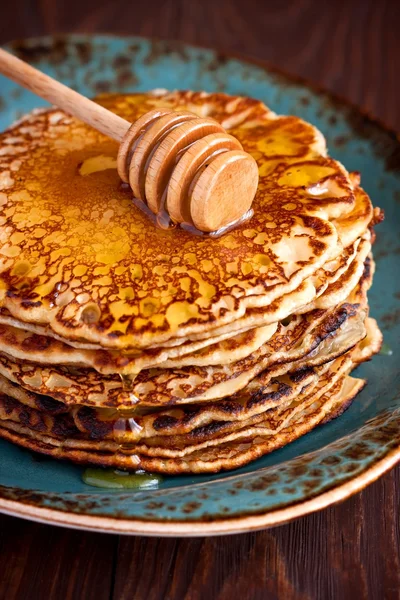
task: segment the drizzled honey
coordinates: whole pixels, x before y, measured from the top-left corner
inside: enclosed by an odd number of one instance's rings
[[[140,461],[138,456],[132,453],[137,441],[140,437],[141,427],[135,420],[136,412],[136,406],[140,399],[132,392],[135,375],[125,376],[127,375],[120,375],[123,386],[122,400],[124,405],[117,407],[113,424],[113,438],[118,446],[117,452],[127,455],[132,463],[132,468],[139,467]]]
[[[214,231],[210,232],[205,232],[198,229],[190,222],[175,223],[168,214],[164,207],[155,215],[141,199],[133,198],[132,200],[136,207],[144,213],[149,218],[152,223],[161,229],[167,230],[179,227],[192,234],[198,236],[205,236],[216,239],[231,231],[240,225],[251,219],[254,213],[253,209],[249,209],[243,216],[229,224]]]

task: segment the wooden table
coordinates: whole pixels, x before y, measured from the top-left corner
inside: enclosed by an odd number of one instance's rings
[[[399,518],[400,490],[400,471],[398,467],[358,495],[341,504],[283,526],[254,534],[204,539],[150,539],[135,537],[122,537],[65,530],[0,516],[0,597],[8,599],[145,599],[192,600],[303,599],[396,599],[400,597]],[[63,32],[107,32],[172,38],[234,51],[264,59],[288,71],[299,74],[349,98],[400,130],[399,92],[400,68],[400,0],[288,0],[260,1],[254,0],[153,0],[146,2],[119,0],[13,0],[3,3],[0,24],[0,43],[16,38]]]

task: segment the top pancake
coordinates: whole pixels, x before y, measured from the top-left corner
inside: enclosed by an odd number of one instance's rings
[[[242,142],[243,147],[258,161],[260,176],[259,188],[253,205],[254,217],[222,238],[197,237],[179,228],[166,231],[158,229],[132,202],[131,193],[119,180],[116,169],[117,143],[57,110],[35,112],[0,136],[0,298],[3,307],[21,321],[46,325],[62,338],[121,348],[153,346],[171,339],[218,328],[243,316],[247,308],[264,306],[292,291],[326,262],[338,256],[342,249],[340,230],[334,224],[355,208],[355,196],[348,174],[339,163],[327,157],[323,137],[314,127],[295,117],[277,117],[258,101],[219,94],[176,92],[167,94],[113,95],[101,98],[100,103],[132,122],[150,109],[165,106],[190,110],[199,115],[213,117]],[[301,306],[301,301],[294,301],[292,312]]]

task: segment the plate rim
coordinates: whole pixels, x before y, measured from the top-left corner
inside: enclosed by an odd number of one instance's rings
[[[366,467],[362,473],[312,498],[297,501],[289,506],[244,516],[193,521],[143,520],[136,518],[99,516],[39,506],[23,500],[10,500],[0,496],[0,512],[7,515],[18,517],[45,524],[88,531],[114,534],[174,537],[192,537],[226,535],[255,531],[287,523],[297,518],[320,510],[351,497],[394,467],[400,460],[400,444],[390,449],[385,455]],[[73,42],[101,37],[111,39],[140,40],[152,43],[156,42],[191,48],[202,51],[211,51],[221,57],[260,67],[268,73],[283,77],[290,84],[303,86],[315,94],[326,97],[330,101],[361,116],[367,123],[376,127],[392,137],[400,147],[400,134],[383,120],[372,115],[369,111],[344,97],[309,79],[287,71],[270,63],[268,60],[256,58],[242,53],[221,48],[195,44],[172,38],[165,38],[100,32],[94,34],[76,33],[66,33],[14,39],[3,45],[9,49],[20,43],[31,45],[58,40]],[[400,426],[400,418],[392,417]]]
[[[28,502],[8,500],[0,497],[0,511],[7,515],[19,517],[45,524],[95,532],[115,534],[172,537],[170,536],[189,537],[214,536],[251,532],[287,523],[299,517],[322,510],[333,504],[349,498],[362,490],[396,465],[400,459],[400,444],[389,451],[385,456],[354,478],[308,500],[297,502],[291,506],[254,515],[205,521],[160,521],[98,516],[40,507]]]

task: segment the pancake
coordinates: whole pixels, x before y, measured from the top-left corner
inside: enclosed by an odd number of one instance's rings
[[[349,299],[354,304],[348,303],[332,311],[315,310],[303,316],[298,316],[285,325],[280,323],[276,333],[268,343],[246,361],[240,361],[239,365],[232,365],[229,370],[223,369],[222,374],[228,382],[234,373],[235,392],[252,380],[250,378],[268,367],[271,371],[274,364],[279,363],[279,373],[285,372],[285,367],[281,367],[301,358],[318,349],[322,351],[325,346],[338,353],[343,351],[362,338],[364,331],[363,326],[366,302],[366,293],[371,283],[370,260],[365,265],[363,276]],[[21,363],[0,352],[0,374],[28,390],[51,396],[67,404],[85,404],[89,406],[101,406],[114,407],[123,406],[126,395],[121,379],[117,376],[104,377],[97,374],[95,370],[41,367],[37,364]],[[157,394],[143,394],[143,390],[132,390],[140,395],[140,405],[172,404],[178,402],[189,401],[187,393],[185,400],[181,395],[174,399],[170,392],[166,395],[161,393],[165,386],[156,385]],[[218,375],[221,384],[221,369],[209,369],[200,370],[200,385],[208,391],[208,400],[212,399],[212,386],[217,380]],[[177,375],[177,384],[181,386],[184,376],[188,379],[193,371],[180,369]],[[144,381],[151,384],[151,377],[157,381],[158,374],[154,375],[150,372],[144,374]],[[195,402],[200,399],[194,395],[196,388],[192,388],[191,402]],[[336,348],[332,343],[339,330],[341,335],[336,340]],[[321,351],[319,356],[316,360],[323,360],[325,355]],[[173,371],[168,383],[173,382]],[[237,378],[238,373],[244,374],[241,379]],[[352,323],[357,324],[354,331]],[[193,374],[199,376],[199,370]],[[143,385],[143,379],[138,383]],[[259,362],[263,355],[263,362]],[[161,371],[161,377],[165,377]]]
[[[201,342],[190,344],[191,348],[184,351],[179,347],[149,351],[143,355],[122,354],[104,350],[81,350],[73,348],[66,344],[49,337],[37,335],[21,329],[5,325],[0,325],[0,351],[20,360],[26,360],[41,364],[50,364],[74,365],[94,368],[100,373],[108,374],[119,373],[123,374],[136,373],[142,369],[149,368],[162,364],[172,356],[171,360],[179,366],[183,362],[179,355],[188,356],[201,356],[204,364],[228,364],[245,357],[257,350],[271,338],[277,329],[277,323],[270,325],[251,329],[210,345],[205,346]]]
[[[357,346],[350,355],[348,353],[323,367],[310,378],[310,373],[293,373],[292,380],[298,381],[301,391],[297,396],[281,394],[280,399],[275,396],[275,407],[271,407],[271,397],[265,394],[266,402],[260,415],[251,411],[260,399],[261,382],[254,382],[252,386],[257,393],[248,404],[247,414],[244,419],[224,422],[215,421],[215,412],[209,410],[207,427],[204,411],[208,408],[203,406],[202,425],[190,428],[190,433],[180,431],[177,438],[177,428],[169,426],[167,435],[160,437],[160,427],[154,427],[155,419],[171,420],[172,415],[144,415],[142,422],[151,421],[141,429],[147,433],[132,448],[133,455],[120,454],[118,445],[112,438],[110,427],[100,419],[95,426],[93,418],[81,418],[77,415],[52,413],[44,403],[41,411],[29,409],[24,404],[10,400],[10,396],[0,395],[0,435],[21,445],[60,458],[66,458],[79,462],[98,464],[130,469],[140,467],[151,471],[164,473],[211,472],[238,467],[299,437],[320,423],[335,417],[346,408],[366,382],[345,376],[353,366],[353,357],[361,359]],[[363,342],[363,360],[367,359],[378,349],[381,339],[371,339]],[[372,338],[380,331],[373,325],[368,329]],[[188,419],[182,416],[181,423],[187,424]],[[216,410],[224,411],[221,404]]]
[[[174,349],[175,354],[180,356],[228,338],[252,328],[274,323],[293,314],[293,308],[297,303],[300,307],[297,311],[307,312],[316,307],[315,300],[326,291],[328,287],[340,278],[335,290],[340,292],[342,287],[342,300],[346,297],[346,292],[354,283],[360,271],[360,265],[368,251],[371,236],[368,229],[361,240],[360,238],[344,249],[342,255],[326,263],[323,268],[319,269],[312,278],[302,283],[296,290],[285,295],[265,307],[250,308],[246,312],[245,316],[227,325],[215,328],[212,333],[206,332],[191,335],[187,338],[177,338],[160,344],[156,349],[180,346],[180,349]],[[52,337],[75,348],[86,350],[102,349],[100,345],[67,340],[56,334],[48,327],[35,323],[25,323],[12,316],[8,310],[3,307],[0,311],[0,324],[7,325],[44,336]],[[136,365],[131,364],[132,370],[136,371],[146,367],[145,349],[130,349],[126,351],[118,351],[131,356],[136,355]],[[330,303],[330,297],[327,293],[321,300],[327,307]],[[154,352],[154,348],[150,345],[152,366],[154,365],[156,356]],[[344,274],[350,269],[351,263],[357,261],[347,275]],[[252,299],[253,304],[257,306],[257,300]]]
[[[267,420],[270,427],[269,435],[284,427],[287,421],[307,404],[330,389],[352,366],[351,357],[347,356],[338,359],[322,370],[316,384],[310,391],[306,384],[303,391],[294,398],[287,398],[273,407],[240,421],[211,422],[209,426],[194,427],[188,434],[176,434],[145,436],[143,430],[148,431],[148,426],[139,431],[126,431],[124,437],[124,443],[134,443],[130,448],[131,454],[142,453],[151,455],[182,456],[195,450],[194,445],[207,447],[235,439],[247,434],[248,428],[262,422],[265,429]],[[99,415],[80,416],[73,413],[48,415],[47,411],[39,411],[26,406],[10,396],[0,396],[0,415],[4,421],[22,422],[33,430],[48,435],[59,435],[60,430],[69,420],[68,433],[69,437],[75,425],[75,437],[79,437],[81,432],[92,440],[98,440],[102,448],[117,452],[119,448],[113,437],[112,421],[101,417],[101,411],[97,411]],[[141,421],[146,422],[146,416]]]
[[[170,452],[177,447],[182,447],[187,439],[181,435],[190,433],[189,441],[206,441],[220,436],[222,432],[241,430],[249,424],[253,425],[264,418],[263,414],[268,413],[268,419],[274,414],[280,414],[290,405],[298,407],[311,395],[315,395],[318,390],[323,393],[354,365],[354,356],[358,353],[357,346],[353,351],[318,368],[303,367],[284,376],[272,379],[269,373],[265,372],[254,380],[242,392],[231,397],[224,402],[204,405],[194,410],[191,406],[183,406],[178,409],[143,414],[135,417],[138,427],[135,431],[126,432],[127,440],[138,442],[144,440],[149,445],[161,444],[168,447]],[[76,427],[79,431],[90,435],[91,439],[113,439],[110,423],[115,416],[109,411],[102,409],[95,410],[83,408],[67,410],[63,404],[55,402],[51,405],[45,397],[26,392],[2,378],[0,382],[0,392],[4,395],[18,400],[21,406],[8,402],[8,418],[12,420],[14,410],[23,410],[25,422],[39,423],[41,432],[47,426],[47,433],[51,435],[56,424],[54,417],[67,412],[71,415]],[[370,334],[363,344],[365,353],[363,359],[370,358],[382,341],[374,328],[369,327]],[[33,408],[28,418],[26,409],[22,406]],[[6,408],[3,400],[3,410]]]
[[[121,186],[115,169],[91,170],[90,174],[82,175],[82,166],[100,156],[116,159],[117,144],[57,110],[36,112],[3,134],[0,139],[3,150],[0,160],[3,181],[0,232],[3,240],[0,278],[4,308],[21,321],[45,324],[64,338],[98,343],[105,347],[138,348],[161,343],[174,337],[207,331],[238,319],[255,303],[264,306],[296,288],[326,262],[340,254],[342,247],[337,230],[331,221],[349,215],[356,204],[354,191],[348,174],[342,165],[321,153],[321,137],[312,126],[295,117],[277,117],[260,103],[241,99],[232,113],[232,97],[219,94],[196,94],[188,91],[159,95],[110,96],[100,100],[103,105],[131,121],[150,109],[161,107],[184,108],[208,115],[223,123],[228,117],[232,132],[259,163],[260,182],[254,205],[254,216],[247,223],[216,240],[192,235],[179,228],[167,231],[159,230],[131,203],[129,191]]]
[[[152,349],[141,351],[120,353],[115,351],[80,349],[74,348],[65,343],[48,336],[42,336],[5,323],[0,325],[0,352],[4,352],[10,357],[42,364],[61,364],[66,366],[91,367],[104,374],[120,373],[125,375],[139,373],[142,369],[158,367],[163,368],[177,368],[187,366],[200,366],[223,365],[235,362],[247,357],[267,342],[276,331],[277,323],[250,329],[231,337],[226,334],[205,341],[189,342],[168,348]],[[308,312],[315,308],[328,308],[344,299],[359,280],[363,269],[364,262],[370,250],[371,246],[367,239],[361,239],[345,251],[341,260],[330,261],[323,275],[317,275],[321,281],[315,301],[297,312]],[[271,316],[264,313],[265,320],[270,322]]]
[[[233,364],[202,367],[189,367],[177,369],[152,369],[141,372],[133,382],[129,392],[139,397],[141,406],[158,406],[206,401],[232,394],[244,387],[259,373],[275,364],[287,365],[314,352],[313,361],[323,361],[335,353],[339,354],[352,347],[364,337],[365,308],[360,303],[354,304],[345,303],[332,312],[314,311],[291,321],[288,325],[280,327],[272,338],[249,356]],[[119,375],[104,376],[93,370],[42,366],[37,364],[17,361],[3,352],[0,356],[0,374],[29,390],[48,395],[67,404],[82,404],[115,407],[129,405],[129,399]]]
[[[175,436],[194,432],[219,431],[220,427],[235,426],[240,427],[241,423],[266,411],[291,401],[306,390],[309,392],[317,384],[319,376],[329,367],[330,362],[320,367],[301,369],[273,379],[268,374],[264,381],[262,374],[258,377],[240,393],[222,401],[212,402],[195,407],[187,405],[176,408],[145,412],[135,416],[135,420],[141,429],[137,431],[136,441],[148,438],[168,436],[170,440]],[[16,400],[22,405],[29,407],[49,417],[64,414],[71,415],[78,430],[89,434],[94,439],[104,435],[104,422],[110,422],[115,413],[107,409],[75,406],[70,407],[49,397],[30,392],[0,377],[0,393]]]
[[[126,455],[108,449],[96,441],[83,441],[73,437],[73,433],[68,423],[59,421],[57,429],[57,436],[50,436],[14,421],[1,419],[0,435],[25,447],[59,458],[67,458],[76,462],[98,464],[127,469],[143,468],[149,471],[165,473],[204,472],[215,472],[239,467],[298,438],[329,417],[331,413],[337,413],[339,406],[347,405],[366,383],[364,381],[343,377],[322,396],[316,395],[308,399],[308,404],[293,412],[293,418],[287,415],[282,428],[271,432],[271,421],[258,424],[232,436],[232,440],[205,445],[182,457],[168,457],[165,450],[162,456],[134,455]],[[61,434],[67,435],[66,440]]]
[[[155,108],[183,109],[217,120],[258,162],[260,181],[250,218],[222,236],[195,235],[179,227],[161,231],[132,201],[132,193],[116,174],[117,144],[54,108],[32,112],[0,136],[0,437],[56,458],[129,470],[141,469],[168,474],[214,472],[239,467],[290,442],[345,411],[366,382],[350,376],[352,369],[379,351],[383,339],[376,321],[370,318],[367,295],[375,269],[371,251],[381,213],[360,186],[360,177],[329,156],[323,135],[311,125],[294,116],[278,116],[258,100],[215,93],[158,91],[151,93],[101,96],[98,102],[130,121]]]
[[[369,335],[351,351],[338,359],[324,363],[318,367],[310,367],[304,364],[296,370],[289,369],[288,373],[282,376],[274,377],[274,370],[266,370],[240,392],[222,401],[212,402],[196,407],[185,405],[176,408],[153,412],[139,412],[135,417],[138,427],[135,431],[127,432],[131,437],[133,433],[135,441],[168,435],[169,440],[176,440],[176,436],[191,433],[193,438],[220,433],[222,427],[230,429],[241,427],[250,419],[256,418],[266,411],[279,408],[295,400],[298,405],[302,395],[309,395],[317,385],[319,389],[335,382],[335,377],[339,376],[356,362],[360,362],[359,348],[363,350],[362,361],[368,360],[379,348],[382,340],[375,321],[368,319],[371,323],[366,326]],[[105,436],[105,423],[110,423],[117,413],[104,409],[98,409],[74,407],[69,408],[65,405],[50,398],[29,392],[0,376],[0,393],[19,401],[21,405],[35,409],[32,414],[41,413],[53,416],[67,413],[71,415],[78,430],[89,435],[94,439]],[[110,425],[106,434],[107,438],[112,430]]]

